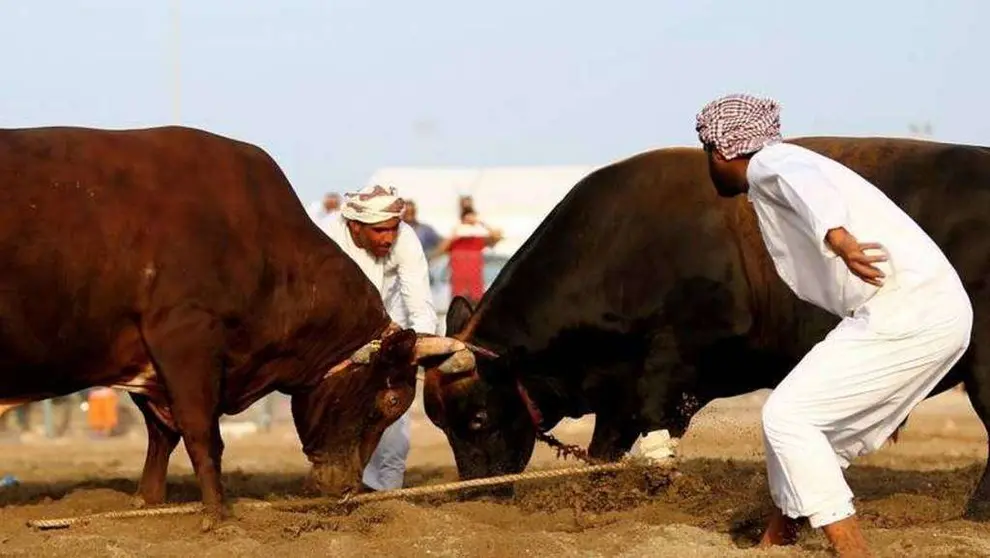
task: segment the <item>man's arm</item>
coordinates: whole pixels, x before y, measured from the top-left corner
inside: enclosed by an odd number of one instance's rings
[[[489,232],[488,236],[485,240],[486,246],[491,247],[498,243],[503,237],[501,230],[490,226],[483,222],[480,222],[481,226],[485,228]]]
[[[811,165],[795,165],[760,189],[760,193],[776,203],[792,207],[811,228],[821,251],[826,255],[840,257],[851,271],[867,283],[880,287],[884,274],[873,263],[886,261],[886,256],[867,256],[863,250],[883,248],[877,243],[860,243],[846,228],[848,221],[848,209],[839,191],[823,173]]]
[[[864,253],[866,249],[883,249],[882,245],[875,243],[859,243],[855,237],[844,228],[840,227],[829,231],[826,236],[826,242],[832,249],[844,262],[851,271],[867,283],[877,286],[882,286],[882,279],[886,276],[883,272],[871,264],[886,261],[887,257],[883,255],[870,256]]]
[[[839,191],[823,173],[813,166],[791,164],[787,170],[777,175],[776,180],[762,181],[760,193],[776,203],[790,207],[810,226],[820,250],[827,255],[836,254],[826,239],[830,231],[846,227],[848,223],[848,209]]]
[[[429,280],[429,267],[421,244],[415,232],[407,225],[405,230],[400,230],[394,249],[396,253],[398,266],[398,279],[401,297],[408,313],[408,317],[412,328],[419,333],[437,334],[438,320],[432,297]]]

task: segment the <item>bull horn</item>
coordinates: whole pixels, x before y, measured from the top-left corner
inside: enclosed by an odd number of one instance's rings
[[[346,369],[355,363],[350,359],[346,359],[333,367],[324,375],[324,379],[328,378]]]
[[[447,355],[465,350],[465,346],[463,342],[452,338],[431,336],[417,339],[415,349],[415,360],[418,361],[424,358],[434,356]]]
[[[469,349],[474,353],[493,359],[499,358],[499,355],[493,351],[470,343],[464,342],[465,347]]]
[[[366,364],[370,362],[371,356],[377,352],[381,345],[381,340],[373,340],[360,348],[351,355],[349,359],[353,362],[359,364]]]
[[[476,363],[474,355],[469,349],[463,349],[457,351],[437,367],[438,371],[444,374],[453,374],[460,373],[472,370],[476,367]]]

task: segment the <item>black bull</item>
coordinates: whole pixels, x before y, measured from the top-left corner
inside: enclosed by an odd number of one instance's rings
[[[597,458],[619,459],[642,433],[665,428],[680,437],[696,412],[710,401],[775,386],[839,319],[795,297],[776,274],[761,239],[751,207],[743,196],[728,200],[716,197],[701,149],[669,148],[644,153],[596,170],[578,183],[506,265],[474,311],[462,298],[453,300],[447,316],[448,333],[494,352],[498,358],[479,359],[477,370],[456,376],[429,370],[423,398],[431,420],[444,431],[453,449],[461,478],[470,478],[522,471],[532,454],[536,422],[547,431],[565,417],[597,416],[588,453]],[[948,256],[963,279],[974,305],[973,341],[969,351],[931,395],[963,382],[984,427],[990,417],[990,355],[987,344],[990,318],[990,148],[898,139],[804,138],[793,141],[844,163],[875,184],[919,223]],[[969,505],[969,514],[986,515],[990,507],[990,479],[985,471]]]

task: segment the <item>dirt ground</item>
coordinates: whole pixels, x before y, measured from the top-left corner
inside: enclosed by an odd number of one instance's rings
[[[461,556],[830,556],[823,535],[807,530],[796,547],[765,552],[750,548],[770,507],[758,433],[759,407],[767,392],[712,403],[698,415],[678,447],[679,475],[675,477],[632,471],[593,480],[581,476],[559,481],[518,483],[512,499],[458,499],[456,495],[365,504],[347,513],[244,510],[215,532],[202,534],[198,515],[95,521],[61,530],[36,531],[25,525],[27,519],[60,517],[129,508],[144,456],[144,427],[105,441],[76,435],[53,440],[30,437],[0,441],[0,474],[15,474],[22,484],[0,489],[0,556],[54,557],[59,556],[223,556]],[[912,416],[900,442],[854,464],[847,473],[869,541],[880,557],[990,556],[990,525],[961,519],[962,509],[987,456],[986,436],[964,395],[954,391],[925,402]],[[270,432],[238,435],[232,428],[225,436],[225,482],[229,496],[240,500],[285,498],[301,494],[301,481],[308,468],[290,423],[279,420]],[[457,480],[451,453],[440,432],[428,422],[417,401],[407,482],[408,487]],[[169,491],[170,502],[198,501],[198,488],[181,445],[171,460]],[[559,425],[555,432],[563,441],[587,443],[593,423],[592,417]],[[530,468],[566,466],[548,448],[540,447]]]

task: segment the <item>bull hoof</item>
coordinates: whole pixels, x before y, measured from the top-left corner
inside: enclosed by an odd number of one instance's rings
[[[962,517],[967,520],[983,522],[990,520],[990,500],[970,500]]]
[[[206,533],[215,531],[224,524],[226,520],[232,516],[231,511],[227,505],[219,508],[209,508],[203,511],[204,515],[200,525],[201,532]]]
[[[318,496],[322,495],[320,487],[317,481],[311,476],[307,476],[302,483],[301,490],[304,496]]]
[[[515,496],[515,488],[511,485],[506,485],[487,488],[476,488],[463,490],[457,498],[462,501],[479,500],[494,501],[507,501],[512,500]]]
[[[223,519],[219,516],[211,514],[202,518],[200,525],[200,531],[203,533],[209,533],[218,529],[223,524]]]
[[[139,493],[132,496],[132,506],[137,509],[140,509],[158,506],[164,503],[165,497],[149,498]]]

